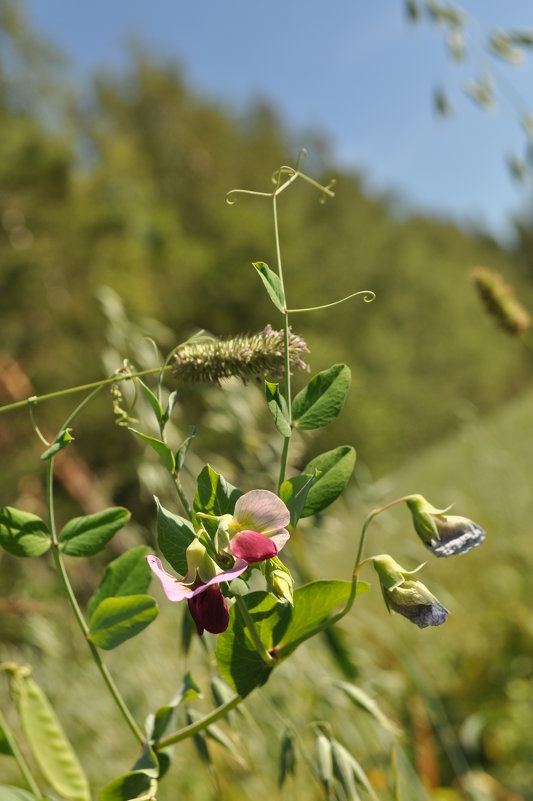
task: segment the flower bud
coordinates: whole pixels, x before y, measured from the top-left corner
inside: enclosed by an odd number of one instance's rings
[[[449,612],[428,589],[423,583],[410,577],[415,571],[406,571],[387,554],[372,558],[373,566],[378,574],[383,595],[387,608],[401,614],[421,628],[439,625],[445,622]]]
[[[434,507],[421,495],[412,495],[407,498],[406,502],[411,512],[415,529],[423,543],[438,557],[447,557],[457,554],[462,554],[481,544],[485,538],[485,531],[477,524],[466,517],[445,514],[446,509],[438,509]]]
[[[280,600],[293,606],[293,582],[291,574],[282,562],[277,558],[273,558],[266,561],[265,577],[266,577],[268,591],[275,595]]]

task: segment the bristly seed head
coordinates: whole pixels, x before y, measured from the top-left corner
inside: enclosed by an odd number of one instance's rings
[[[185,344],[177,350],[173,357],[173,371],[176,378],[189,383],[219,383],[222,378],[237,377],[244,381],[260,377],[282,377],[284,373],[284,332],[273,330],[269,324],[264,330],[255,334],[242,334],[231,337],[210,338]],[[289,362],[291,369],[309,369],[302,356],[310,351],[304,340],[289,329]]]
[[[530,327],[533,322],[531,316],[521,303],[517,300],[513,287],[507,284],[499,273],[483,267],[479,267],[472,272],[472,280],[488,313],[495,318],[500,328],[512,335],[518,335]]]

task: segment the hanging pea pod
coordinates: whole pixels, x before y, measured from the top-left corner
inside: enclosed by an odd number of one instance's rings
[[[31,677],[27,668],[20,668],[12,675],[11,686],[22,728],[29,746],[44,776],[54,790],[67,801],[90,801],[90,793],[87,779],[79,762],[48,700],[41,689]]]

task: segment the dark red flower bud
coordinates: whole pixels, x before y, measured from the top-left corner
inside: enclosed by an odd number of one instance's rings
[[[214,585],[208,587],[202,592],[191,598],[187,599],[190,612],[195,622],[199,635],[202,635],[204,630],[216,634],[224,632],[227,629],[229,621],[229,611],[225,600],[218,585]]]

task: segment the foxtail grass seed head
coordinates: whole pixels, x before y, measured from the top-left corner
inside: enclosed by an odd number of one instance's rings
[[[528,311],[516,298],[514,288],[505,282],[501,274],[484,267],[480,267],[471,272],[472,280],[483,304],[488,313],[495,318],[499,327],[511,335],[518,335],[532,326],[533,321]]]
[[[177,379],[188,383],[219,383],[222,378],[238,377],[244,382],[250,379],[267,377],[282,377],[284,373],[284,334],[282,330],[276,331],[269,324],[264,330],[255,334],[241,334],[233,337],[211,338],[200,341],[187,343],[177,350],[173,358],[173,372]],[[289,362],[291,369],[309,369],[303,358],[309,351],[304,339],[289,330]]]

